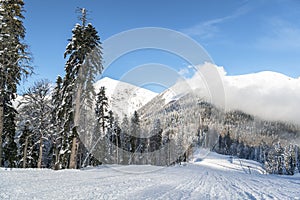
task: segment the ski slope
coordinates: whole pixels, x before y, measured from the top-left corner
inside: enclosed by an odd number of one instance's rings
[[[58,171],[30,169],[15,169],[11,170],[0,168],[0,199],[107,199],[300,199],[300,178],[299,174],[292,176],[280,176],[263,174],[265,173],[259,164],[255,162],[233,158],[232,164],[229,157],[213,153],[209,153],[205,158],[195,156],[194,161],[181,165],[171,167],[143,166],[122,166],[114,165],[95,168],[86,168],[83,170],[64,170]]]

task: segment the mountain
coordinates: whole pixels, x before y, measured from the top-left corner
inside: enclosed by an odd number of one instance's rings
[[[172,87],[157,96],[158,98],[151,104],[157,104],[157,102],[161,101],[161,107],[171,102],[175,101],[189,93],[193,93],[199,98],[211,103],[219,107],[225,111],[236,110],[240,110],[244,112],[263,119],[271,121],[283,121],[300,125],[300,108],[300,78],[293,78],[277,72],[266,71],[242,75],[227,75],[226,71],[221,67],[209,63],[196,67],[198,71],[197,71],[192,78],[188,78],[183,81],[179,82]],[[214,77],[202,78],[207,74],[207,69],[214,71],[218,71],[218,77]],[[219,79],[223,81],[214,88],[214,79]]]
[[[106,96],[108,97],[109,101],[110,109],[115,113],[121,118],[124,117],[125,114],[129,116],[130,115],[136,110],[137,110],[143,106],[147,103],[157,95],[157,93],[151,91],[140,87],[135,86],[131,84],[123,82],[106,77],[104,77],[95,83],[94,86],[97,92],[99,91],[100,87],[104,86],[106,89]]]
[[[186,149],[190,145],[198,144],[206,148],[213,149],[219,145],[219,136],[224,137],[228,135],[236,146],[241,142],[250,147],[254,157],[255,148],[261,148],[260,145],[265,144],[270,147],[279,142],[283,145],[293,144],[300,145],[300,127],[298,121],[300,96],[300,79],[294,79],[275,72],[263,72],[252,74],[237,76],[226,76],[222,68],[217,67],[213,65],[219,72],[223,83],[225,99],[225,108],[213,102],[209,99],[209,95],[215,91],[207,91],[204,84],[198,74],[184,82],[180,82],[155,97],[138,111],[141,116],[141,122],[145,132],[152,132],[155,121],[159,118],[164,137],[173,138],[179,143],[183,143]]]

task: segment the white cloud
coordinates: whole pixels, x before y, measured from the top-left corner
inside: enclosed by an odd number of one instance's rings
[[[234,76],[227,76],[224,68],[211,64],[207,63],[197,68],[201,71],[204,67],[208,67],[217,69],[223,82],[225,97],[225,104],[227,110],[237,109],[259,117],[264,119],[271,120],[288,121],[300,124],[300,82],[300,78],[296,79],[289,77],[279,73],[269,71],[250,74]],[[199,74],[195,74],[193,78],[189,79],[188,83],[193,86],[197,86],[202,89],[205,87],[205,83],[201,83],[201,88],[199,82],[203,82],[203,78],[199,77]],[[209,93],[213,93],[216,91],[207,91]],[[207,92],[202,92],[206,94]]]
[[[249,7],[246,5],[244,5],[239,8],[231,15],[223,17],[210,20],[202,22],[191,27],[180,30],[183,32],[188,35],[193,36],[199,36],[204,39],[210,38],[216,35],[219,30],[218,25],[223,23],[227,21],[238,17],[248,12],[249,11]]]
[[[179,70],[178,73],[180,76],[184,76],[189,74],[189,72],[188,68],[183,68]]]

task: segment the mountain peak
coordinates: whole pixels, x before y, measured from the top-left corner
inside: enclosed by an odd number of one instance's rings
[[[109,100],[110,109],[122,119],[125,115],[131,115],[134,111],[139,109],[147,103],[157,95],[157,93],[151,91],[128,83],[113,79],[109,77],[104,77],[99,80],[94,84],[96,91],[99,91],[100,87],[104,86],[106,89],[106,94]]]

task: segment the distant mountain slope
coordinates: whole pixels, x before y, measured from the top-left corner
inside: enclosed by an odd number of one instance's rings
[[[100,87],[104,86],[106,89],[106,94],[109,100],[110,108],[114,113],[118,114],[118,116],[122,118],[125,114],[130,115],[136,110],[137,110],[143,106],[157,95],[157,93],[155,93],[146,89],[123,82],[106,77],[105,77],[97,81],[94,85],[97,93],[99,91]]]
[[[300,122],[296,115],[300,113],[300,79],[294,79],[278,73],[272,72],[263,72],[252,74],[237,76],[226,76],[222,68],[218,68],[223,81],[226,98],[225,97],[226,108],[221,108],[217,105],[212,104],[207,97],[209,96],[209,91],[205,91],[204,85],[194,80],[200,78],[196,76],[186,81],[182,87],[178,84],[158,95],[139,110],[142,120],[142,127],[148,132],[152,129],[155,120],[160,119],[162,128],[165,134],[173,133],[175,135],[181,133],[186,140],[186,144],[191,144],[196,135],[202,135],[205,141],[197,141],[206,147],[213,148],[218,141],[218,135],[222,133],[223,135],[230,132],[231,138],[238,140],[242,140],[247,144],[253,146],[258,146],[263,142],[271,146],[274,143],[280,141],[287,146],[291,142],[294,144],[300,144]]]
[[[191,78],[176,84],[156,97],[160,99],[157,99],[151,104],[157,104],[157,102],[161,102],[161,106],[177,100],[181,97],[189,93],[193,93],[200,98],[208,102],[215,103],[211,101],[211,93],[215,94],[219,91],[209,91],[203,78],[201,71],[202,67],[206,67],[214,68],[214,71],[218,71],[223,83],[224,91],[224,100],[219,101],[215,99],[216,104],[224,102],[225,108],[222,110],[239,110],[266,120],[283,121],[300,125],[300,78],[293,78],[276,72],[266,71],[256,73],[241,75],[237,75],[231,76],[227,75],[223,67],[219,67],[208,63],[198,68],[198,72]]]

